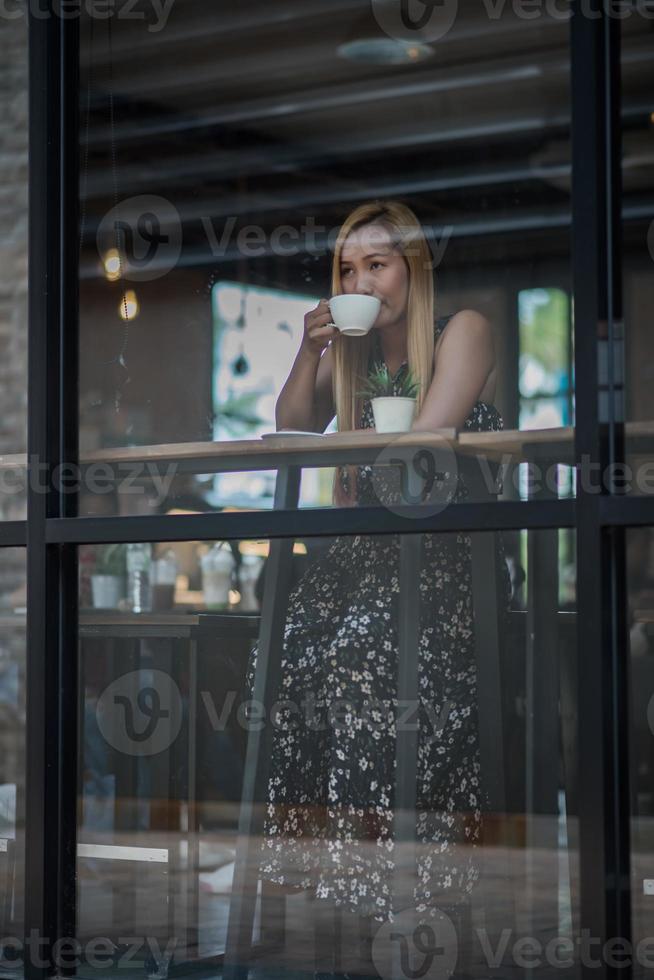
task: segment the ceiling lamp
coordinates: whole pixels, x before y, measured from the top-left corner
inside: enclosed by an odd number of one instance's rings
[[[119,306],[119,314],[124,321],[131,321],[137,317],[140,309],[138,300],[136,294],[133,290],[127,290],[121,299]]]
[[[426,60],[433,56],[435,50],[429,45],[420,41],[408,41],[386,37],[377,38],[363,38],[350,41],[340,45],[337,50],[339,56],[355,63],[373,65],[393,65],[418,63]]]
[[[119,251],[115,248],[111,248],[106,253],[103,259],[104,272],[106,277],[109,281],[116,281],[120,278],[121,272],[121,261]]]

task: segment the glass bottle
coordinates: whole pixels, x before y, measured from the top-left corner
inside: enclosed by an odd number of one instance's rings
[[[129,543],[127,547],[127,597],[129,608],[136,613],[150,611],[152,604],[151,576],[152,548],[150,543]]]
[[[232,574],[235,562],[230,548],[226,542],[216,542],[208,552],[201,557],[202,583],[205,605],[208,610],[226,610],[229,606],[229,593],[232,583]]]

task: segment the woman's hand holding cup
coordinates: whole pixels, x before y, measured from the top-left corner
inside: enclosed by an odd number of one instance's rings
[[[339,332],[333,324],[328,299],[321,299],[317,307],[306,314],[304,318],[304,333],[302,341],[302,346],[315,356],[320,357],[333,338]]]

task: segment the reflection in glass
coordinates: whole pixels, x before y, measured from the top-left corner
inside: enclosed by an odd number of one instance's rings
[[[654,537],[651,526],[628,529],[626,536],[627,588],[627,624],[629,632],[629,674],[630,724],[629,728],[631,789],[632,935],[634,949],[651,934],[651,914],[649,904],[649,886],[654,848],[652,829],[654,825],[654,770],[652,765],[654,734]],[[649,974],[646,957],[634,956],[634,977],[641,978]]]
[[[521,399],[520,414],[520,428],[533,429],[561,426],[573,424],[573,392],[571,383],[573,356],[569,297],[561,289],[538,289],[521,290],[519,297],[520,339],[520,363],[519,386]]]
[[[621,492],[639,495],[651,495],[654,491],[654,421],[653,380],[654,351],[650,326],[652,304],[654,300],[654,182],[650,156],[653,124],[651,97],[652,72],[649,54],[651,46],[651,19],[634,13],[627,22],[621,22],[621,95],[622,197],[621,202],[623,323],[618,319],[614,326],[613,349],[610,353],[616,392],[614,412],[617,421],[626,420],[625,457],[627,464],[627,480],[622,483]],[[607,404],[603,414],[609,414]]]
[[[292,366],[305,315],[319,297],[330,296],[330,262],[337,230],[348,213],[363,201],[400,199],[417,213],[432,248],[438,316],[464,309],[480,310],[493,325],[501,365],[495,401],[507,429],[571,422],[570,379],[555,401],[528,413],[521,390],[518,296],[536,291],[569,293],[570,150],[569,145],[569,23],[542,10],[538,20],[521,18],[509,3],[489,17],[485,8],[458,4],[452,27],[425,43],[406,43],[378,14],[384,4],[297,4],[280,12],[256,0],[246,24],[239,5],[172,4],[152,25],[127,18],[81,23],[81,131],[85,140],[79,197],[86,220],[80,258],[80,431],[82,452],[129,446],[168,446],[170,459],[180,458],[190,444],[257,434],[259,418],[271,427],[273,402]],[[216,474],[206,467],[204,485],[190,488],[205,497],[206,508],[270,506],[271,473]],[[302,505],[331,506],[327,467],[304,484]],[[147,513],[149,505],[117,488],[115,513]],[[231,289],[233,304],[220,331],[221,295]],[[88,493],[80,513],[99,513],[103,507]],[[240,326],[241,300],[246,297],[247,326]]]
[[[244,286],[239,283],[217,282],[213,288],[214,340],[213,379],[214,440],[218,441],[232,439],[255,439],[263,433],[276,430],[275,404],[302,338],[304,314],[318,302],[317,298],[275,289]],[[259,471],[255,473],[233,473],[216,475],[210,500],[214,506],[272,508],[276,471]],[[331,472],[324,469],[305,471],[302,488],[301,505],[327,505],[331,500]]]
[[[94,935],[144,937],[135,960],[154,971],[174,966],[184,974],[203,963],[219,967],[228,944],[228,920],[234,913],[234,876],[248,885],[241,894],[252,913],[253,963],[309,976],[318,968],[381,975],[390,910],[416,918],[445,914],[452,925],[457,969],[481,977],[488,974],[490,953],[509,929],[502,967],[519,966],[518,938],[530,936],[539,944],[576,935],[577,909],[574,557],[555,530],[503,534],[507,565],[492,565],[499,541],[493,532],[398,537],[385,535],[233,544],[242,559],[237,579],[230,577],[228,550],[221,542],[155,543],[150,567],[176,576],[172,606],[137,612],[127,603],[114,610],[87,605],[87,572],[81,577],[80,674],[84,692],[78,868],[79,937],[82,942]],[[412,750],[398,712],[399,623],[418,596],[417,648],[401,647],[416,660],[418,743]],[[259,740],[263,797],[247,797],[246,757]],[[415,750],[417,811],[403,808],[397,773],[409,771]],[[254,820],[245,867],[236,828],[249,812]],[[287,608],[281,625],[263,621],[263,591],[270,590],[268,610]],[[266,656],[270,673],[269,701],[256,705]],[[105,551],[105,567],[126,568],[126,554]],[[403,825],[419,835],[416,857],[400,834]],[[255,586],[247,584],[252,559],[259,570]],[[400,547],[409,562],[398,577]],[[91,568],[86,548],[80,550],[80,565]],[[83,963],[80,976],[94,974],[93,964]],[[118,947],[109,959],[117,971]]]
[[[10,937],[18,939],[23,936],[25,834],[26,656],[25,616],[26,610],[26,566],[24,550],[8,548],[0,550],[0,861],[0,935],[2,942],[0,973],[4,976],[22,976],[23,960],[20,943],[9,941]]]

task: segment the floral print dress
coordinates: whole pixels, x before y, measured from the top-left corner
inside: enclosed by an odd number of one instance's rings
[[[291,593],[283,645],[259,874],[270,881],[314,890],[315,896],[381,921],[393,920],[394,816],[398,651],[399,535],[360,535],[339,537],[309,569]],[[482,819],[469,535],[452,532],[423,535],[420,569],[419,685],[415,888],[415,907],[420,914],[465,901],[479,876],[479,848]],[[467,430],[500,430],[503,420],[494,405],[477,401],[464,425]],[[357,503],[380,503],[379,484],[368,465],[357,467]],[[508,607],[511,587],[500,536],[497,554],[504,611]],[[359,427],[374,426],[370,401],[365,401]],[[252,691],[257,646],[252,651],[245,680]],[[458,475],[454,499],[464,499],[468,489]],[[435,321],[436,339],[452,316]],[[406,361],[394,376],[397,384]]]

